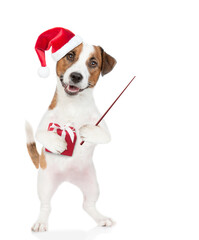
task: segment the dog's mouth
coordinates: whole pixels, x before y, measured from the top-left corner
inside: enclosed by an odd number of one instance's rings
[[[65,92],[70,95],[77,95],[81,90],[81,89],[73,85],[66,85],[64,88]]]
[[[90,86],[88,83],[88,86],[82,89],[77,87],[77,86],[71,84],[67,84],[63,82],[63,75],[61,75],[60,78],[60,80],[65,92],[69,95],[74,96],[72,95],[76,95],[80,92],[81,92],[89,87]]]

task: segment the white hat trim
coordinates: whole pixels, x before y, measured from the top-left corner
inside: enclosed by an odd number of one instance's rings
[[[73,49],[79,45],[83,42],[81,37],[80,37],[77,35],[76,35],[72,38],[64,45],[58,50],[56,52],[52,53],[52,56],[55,61],[58,61],[63,57],[69,52]]]

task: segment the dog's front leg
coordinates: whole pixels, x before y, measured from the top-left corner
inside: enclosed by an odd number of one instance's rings
[[[67,144],[64,138],[60,136],[56,133],[47,131],[48,130],[42,130],[38,129],[36,133],[36,139],[47,149],[54,153],[60,154],[61,153],[65,150],[67,149]]]
[[[108,131],[104,128],[100,126],[97,126],[88,124],[83,126],[79,129],[80,138],[81,136],[82,140],[87,142],[96,144],[107,143],[110,141],[110,135]]]
[[[49,123],[55,121],[53,120],[54,116],[53,113],[51,111],[47,111],[43,117],[37,129],[36,134],[36,140],[40,142],[45,148],[54,153],[60,154],[61,153],[65,150],[67,149],[67,144],[64,138],[60,136],[55,132],[51,131],[48,131],[48,129]]]

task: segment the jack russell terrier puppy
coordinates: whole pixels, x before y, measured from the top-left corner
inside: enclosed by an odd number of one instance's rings
[[[93,154],[96,144],[108,143],[110,140],[110,136],[106,126],[103,121],[97,126],[94,124],[99,120],[100,116],[93,97],[93,90],[101,73],[102,76],[110,72],[116,64],[116,60],[105,52],[101,47],[86,44],[82,42],[58,61],[56,66],[57,82],[56,91],[47,111],[44,115],[40,123],[36,132],[36,138],[43,146],[41,155],[37,152],[33,131],[29,123],[26,123],[27,146],[29,154],[36,168],[39,168],[38,177],[38,193],[41,204],[39,218],[33,226],[31,231],[38,232],[47,231],[48,225],[48,220],[51,209],[51,199],[57,188],[62,182],[67,181],[79,187],[83,194],[84,198],[83,205],[83,209],[96,221],[99,226],[113,226],[113,220],[99,213],[95,206],[99,196],[99,190],[95,170],[92,159]],[[54,132],[47,130],[50,122],[57,123],[62,126],[69,123],[75,128],[77,137],[75,148],[72,156],[59,155],[68,147],[66,141],[60,136]],[[86,142],[80,146],[82,140]],[[51,150],[48,152],[44,149]]]

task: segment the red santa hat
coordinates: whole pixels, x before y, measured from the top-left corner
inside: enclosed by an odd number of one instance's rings
[[[35,47],[36,52],[41,63],[41,67],[39,68],[38,73],[40,77],[44,77],[44,78],[49,76],[49,68],[46,66],[45,51],[50,49],[51,46],[52,56],[55,61],[58,61],[74,48],[81,44],[82,43],[82,39],[67,29],[61,28],[62,27],[57,27],[48,30],[42,33],[38,38]]]

